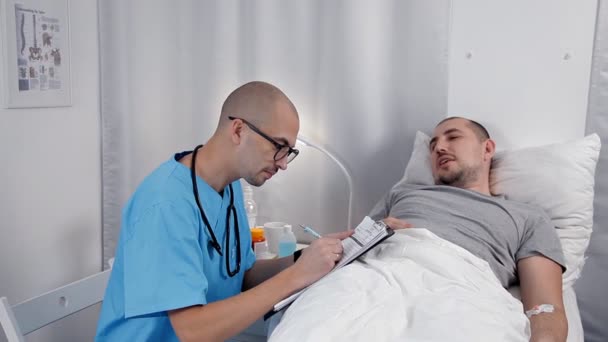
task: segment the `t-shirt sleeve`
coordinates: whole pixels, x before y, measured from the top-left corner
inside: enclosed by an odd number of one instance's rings
[[[387,217],[390,211],[390,205],[391,193],[390,191],[380,199],[372,209],[368,216],[375,221],[381,220]]]
[[[208,280],[205,276],[201,249],[198,237],[198,223],[190,205],[174,205],[170,203],[162,203],[149,208],[134,225],[131,234],[123,245],[124,261],[124,286],[125,314],[127,318],[207,303]]]
[[[566,265],[560,241],[553,225],[545,213],[533,217],[529,217],[527,220],[522,242],[519,249],[516,254],[516,261],[525,258],[533,256],[543,256],[550,259],[559,264],[562,268],[563,273],[566,269]]]
[[[254,265],[256,261],[256,257],[252,247],[252,238],[249,229],[241,229],[241,243],[245,246],[241,249],[244,250],[243,265],[245,271],[251,269]]]

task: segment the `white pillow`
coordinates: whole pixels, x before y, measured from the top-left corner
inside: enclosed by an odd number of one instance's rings
[[[563,276],[564,287],[572,286],[580,274],[584,261],[584,254],[588,246],[593,223],[594,176],[601,145],[600,138],[596,133],[578,140],[564,143],[507,151],[496,152],[490,173],[490,189],[493,194],[502,195],[511,200],[537,205],[545,210],[557,230],[564,252],[567,270]],[[413,151],[401,182],[416,184],[433,184],[430,161],[429,136],[421,132],[417,132]]]

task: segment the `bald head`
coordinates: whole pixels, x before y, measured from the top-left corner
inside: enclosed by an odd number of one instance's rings
[[[223,158],[232,168],[232,179],[243,178],[251,185],[260,186],[280,170],[287,170],[288,154],[298,153],[292,151],[295,146],[299,127],[299,119],[297,111],[294,105],[282,91],[273,85],[263,82],[255,81],[240,86],[229,95],[223,104],[218,128],[206,145],[208,151],[215,151],[215,158]]]
[[[229,116],[239,117],[260,126],[264,126],[269,122],[282,119],[282,116],[289,115],[293,115],[298,119],[298,114],[296,108],[286,95],[278,88],[266,82],[254,81],[245,84],[233,91],[227,98],[223,104],[218,128],[219,128],[229,123]]]

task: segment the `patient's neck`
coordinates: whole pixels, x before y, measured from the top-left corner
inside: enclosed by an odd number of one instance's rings
[[[490,189],[489,180],[489,176],[487,177],[478,177],[478,179],[472,180],[471,180],[465,184],[458,186],[461,188],[477,192],[488,196],[492,196]]]
[[[492,196],[489,189],[489,185],[484,186],[472,185],[471,186],[467,186],[463,188],[465,189],[475,191],[488,196]]]

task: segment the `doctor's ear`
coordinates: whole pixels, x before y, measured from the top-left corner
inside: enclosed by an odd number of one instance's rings
[[[243,137],[244,124],[242,120],[236,119],[235,120],[231,120],[228,128],[231,139],[233,143],[237,145],[241,144]]]

